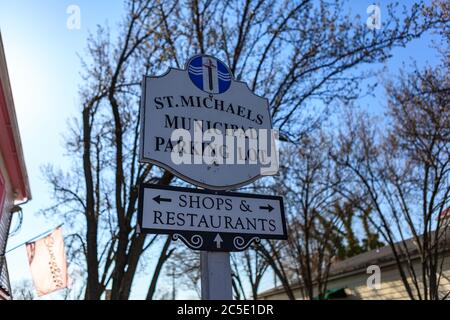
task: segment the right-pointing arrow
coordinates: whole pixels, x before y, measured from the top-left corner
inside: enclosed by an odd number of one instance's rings
[[[219,249],[221,248],[221,244],[223,241],[223,240],[220,235],[221,234],[217,234],[213,241],[216,243],[216,247]]]
[[[274,208],[269,204],[266,206],[260,206],[259,208],[262,210],[268,210],[266,211],[271,212]]]

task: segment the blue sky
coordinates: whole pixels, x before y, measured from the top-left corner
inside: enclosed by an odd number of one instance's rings
[[[33,198],[24,208],[23,226],[19,234],[9,239],[8,248],[11,248],[63,222],[46,219],[36,213],[50,204],[50,191],[41,174],[40,167],[49,162],[62,167],[68,167],[68,162],[64,155],[62,136],[66,129],[67,120],[76,115],[78,108],[77,90],[80,79],[79,75],[80,65],[77,53],[82,53],[89,30],[94,30],[96,25],[107,22],[112,25],[120,19],[122,3],[118,1],[97,0],[93,1],[79,0],[75,1],[45,0],[41,1],[23,0],[16,1],[0,0],[0,24],[17,114]],[[31,279],[24,246],[7,254],[11,282],[14,283],[23,279]],[[70,30],[65,26],[69,16],[66,12],[68,6],[75,3],[81,8],[81,30]]]
[[[2,34],[25,156],[33,196],[33,200],[24,207],[24,220],[20,233],[9,239],[8,248],[12,248],[21,243],[63,222],[44,218],[36,213],[50,204],[50,191],[41,174],[40,167],[48,163],[52,163],[62,168],[69,167],[62,143],[62,135],[67,128],[66,122],[69,118],[77,115],[78,107],[77,89],[80,82],[80,64],[77,53],[83,53],[89,30],[94,31],[96,25],[107,23],[114,27],[122,15],[123,2],[118,0],[74,0],[70,1],[56,0],[0,0],[0,27]],[[428,63],[434,64],[438,59],[435,51],[429,48],[431,36],[426,36],[422,39],[413,41],[407,48],[393,50],[393,57],[387,65],[390,74],[394,74],[403,63],[409,63],[413,57],[421,65]],[[11,280],[13,284],[23,279],[31,279],[24,246],[7,254]],[[68,5],[77,4],[81,10],[81,30],[69,30],[66,26]],[[385,102],[380,87],[375,98],[366,98],[360,101],[361,105],[377,112]],[[352,4],[352,12],[366,18],[366,7],[374,1],[354,0]],[[133,296],[137,298],[144,296],[148,285],[136,286]],[[51,295],[47,298],[56,298]]]

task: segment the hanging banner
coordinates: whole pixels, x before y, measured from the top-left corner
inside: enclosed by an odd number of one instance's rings
[[[37,291],[39,297],[67,287],[68,285],[68,277],[66,257],[64,248],[64,244],[61,227],[56,229],[49,235],[36,241],[32,242],[26,244],[26,248],[34,285]]]

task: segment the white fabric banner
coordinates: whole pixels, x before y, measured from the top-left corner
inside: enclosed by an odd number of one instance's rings
[[[68,278],[67,265],[64,247],[64,244],[61,226],[53,231],[50,235],[31,243],[26,243],[26,248],[34,285],[37,291],[39,297],[67,287],[68,283]]]

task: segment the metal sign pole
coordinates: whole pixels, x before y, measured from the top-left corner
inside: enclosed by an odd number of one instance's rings
[[[202,300],[232,300],[232,280],[231,276],[230,253],[228,252],[221,252],[201,251],[201,290]]]
[[[200,260],[201,282],[201,296],[202,300],[232,300],[232,281],[231,277],[230,252],[223,252],[201,251]]]

